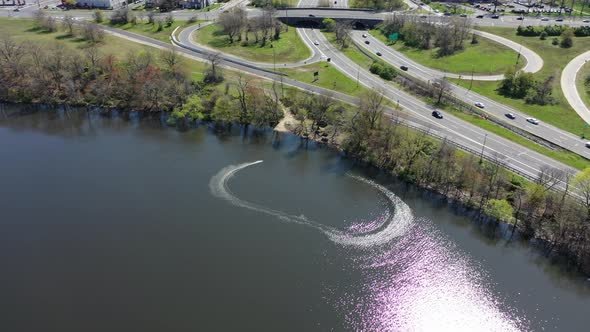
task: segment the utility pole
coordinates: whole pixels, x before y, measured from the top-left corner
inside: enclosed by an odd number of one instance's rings
[[[359,87],[359,83],[360,69],[360,65],[356,65],[358,66],[357,69],[357,76],[356,85],[357,89]]]
[[[486,143],[487,137],[487,132],[484,137],[484,143],[483,141],[482,149],[480,157],[480,165],[483,161],[483,155]]]
[[[472,65],[471,80],[470,84],[469,91],[471,91],[474,78],[474,65]]]

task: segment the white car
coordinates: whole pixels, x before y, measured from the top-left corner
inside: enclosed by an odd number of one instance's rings
[[[479,108],[483,108],[481,109],[485,108],[485,105],[484,104],[480,102],[476,102],[474,105]]]
[[[535,118],[530,118],[530,117],[526,119],[526,121],[532,124],[537,125],[539,124],[539,120],[538,120]]]
[[[590,148],[590,142],[586,142],[585,145],[587,148]]]
[[[319,45],[319,41],[315,40],[317,41],[314,41],[314,45],[318,46]]]
[[[549,18],[545,17],[544,17],[540,20],[543,21],[549,21]]]
[[[367,34],[363,33],[362,36],[363,38],[367,38]]]
[[[581,22],[585,23],[590,23],[590,19],[586,19]]]
[[[439,13],[441,12],[437,9],[435,9],[434,11],[435,13]]]

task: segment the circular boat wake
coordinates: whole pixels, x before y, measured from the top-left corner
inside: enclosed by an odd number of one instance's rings
[[[361,248],[367,248],[382,245],[389,242],[393,239],[402,235],[408,230],[411,225],[413,220],[413,216],[409,207],[397,196],[386,188],[370,180],[358,176],[347,174],[347,175],[376,189],[385,196],[393,207],[393,213],[387,211],[382,219],[384,220],[380,227],[370,227],[369,231],[351,232],[342,231],[332,227],[327,226],[302,216],[291,215],[282,211],[276,210],[251,202],[241,199],[232,193],[228,184],[229,180],[238,172],[242,169],[264,162],[260,160],[258,161],[228,166],[222,169],[215,175],[211,179],[209,184],[212,195],[225,200],[236,206],[248,209],[276,217],[282,221],[300,224],[317,229],[327,236],[332,242],[345,246],[349,246]]]

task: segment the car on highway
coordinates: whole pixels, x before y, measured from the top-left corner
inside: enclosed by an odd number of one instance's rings
[[[16,8],[12,11],[16,12],[20,12],[20,9],[18,8]]]
[[[585,23],[590,23],[590,19],[586,19],[581,22]]]
[[[585,145],[587,148],[590,148],[590,142],[586,142]]]
[[[545,17],[541,18],[541,21],[549,21],[549,18]]]
[[[500,17],[500,15],[492,15],[491,18],[494,19],[499,19]]]
[[[402,65],[401,64],[400,69],[404,71],[408,71],[408,67],[404,65]]]
[[[315,17],[315,15],[311,14],[307,15],[310,17]]]
[[[467,17],[467,14],[460,14],[460,17],[464,17],[463,18]]]
[[[478,102],[474,103],[475,106],[479,108],[483,108],[481,109],[485,108],[485,105],[484,104],[480,102]]]
[[[382,56],[382,53],[378,51],[376,53],[377,56]]]
[[[318,46],[320,44],[319,41],[315,40],[317,41],[314,41],[314,45]]]
[[[515,19],[517,20],[524,20],[524,17],[522,16],[520,16]]]
[[[442,119],[443,117],[442,113],[440,111],[436,110],[432,112],[432,116],[438,119]]]
[[[362,36],[363,38],[367,38],[367,34],[363,33]]]
[[[439,13],[441,12],[437,9],[435,9],[434,11],[435,13]]]
[[[424,19],[428,17],[426,15],[422,15],[421,14],[420,18]]]
[[[484,15],[477,15],[476,18],[478,18],[483,19],[484,17]]]
[[[556,22],[563,22],[564,20],[564,19],[560,17],[560,18],[555,19]]]
[[[526,119],[526,121],[532,124],[537,125],[539,124],[539,120],[535,119],[537,118],[532,118],[530,117]]]
[[[446,16],[450,16],[453,14],[450,12],[444,12],[444,15]]]
[[[510,119],[514,119],[517,117],[512,113],[506,113],[505,116]]]
[[[365,40],[364,43],[366,44],[370,44],[370,41],[369,40]]]

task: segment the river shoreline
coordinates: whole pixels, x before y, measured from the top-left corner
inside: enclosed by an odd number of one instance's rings
[[[274,133],[293,135],[297,136],[307,148],[311,140],[317,147],[331,150],[361,166],[371,169],[371,173],[376,177],[384,176],[395,181],[403,183],[407,186],[408,190],[419,190],[420,194],[424,199],[436,201],[444,205],[456,215],[468,217],[482,232],[495,239],[501,238],[507,241],[511,236],[513,225],[505,222],[499,221],[485,214],[483,210],[474,205],[457,198],[450,194],[445,194],[432,188],[421,186],[417,183],[409,182],[385,169],[382,169],[348,154],[342,147],[338,140],[328,140],[320,135],[313,135],[309,137],[298,135],[294,132],[296,119],[286,111],[285,116],[273,130]],[[213,126],[215,133],[228,129],[213,122],[191,123],[187,125],[173,126],[166,122],[170,113],[160,112],[149,113],[108,110],[100,110],[96,108],[70,108],[66,106],[52,106],[36,104],[1,104],[0,109],[1,114],[5,117],[22,116],[37,112],[62,112],[66,114],[70,112],[96,112],[105,117],[121,117],[126,120],[135,119],[139,120],[146,119],[153,119],[159,121],[162,126],[169,127],[175,127],[181,130],[188,130],[202,126]],[[549,242],[541,238],[528,237],[517,228],[511,241],[519,241],[535,249],[551,264],[557,264],[565,269],[568,273],[577,270],[587,277],[590,276],[590,266],[582,265],[578,266],[573,263],[572,257],[562,252],[554,251],[548,256],[543,253],[551,246]],[[10,107],[21,107],[25,109],[12,114],[7,114],[6,109]],[[253,131],[256,129],[251,127],[247,131]],[[270,132],[270,128],[264,130]]]

